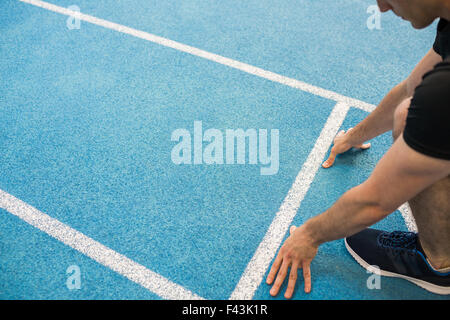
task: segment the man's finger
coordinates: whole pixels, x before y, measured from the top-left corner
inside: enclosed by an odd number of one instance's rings
[[[365,143],[367,144],[362,144],[356,147],[362,149],[364,150],[367,149],[371,147],[371,144],[369,143]]]
[[[310,293],[311,291],[311,277],[310,264],[308,263],[303,263],[302,270],[303,268],[303,274],[305,285],[304,283],[304,288],[306,293]]]
[[[279,268],[282,261],[282,254],[279,252],[272,266],[266,281],[266,283],[270,285],[273,281],[277,273]]]
[[[282,284],[286,276],[289,265],[289,261],[288,263],[285,258],[284,260],[283,258],[283,262],[279,270],[277,277],[273,286],[271,290],[270,289],[270,293],[272,296],[276,296],[277,295]]]
[[[294,262],[291,267],[291,269],[289,277],[288,285],[285,293],[285,297],[286,299],[290,299],[292,297],[297,279],[298,271],[298,262]]]
[[[332,166],[334,162],[337,155],[337,153],[333,147],[331,150],[329,158],[322,164],[323,169],[324,168],[328,168]]]
[[[331,150],[329,158],[322,164],[323,169],[324,168],[328,168],[332,166],[334,162],[337,155],[337,153],[335,148],[334,146]],[[346,133],[344,130],[342,130],[338,132],[338,133],[335,137],[334,142],[336,142],[336,139],[340,138],[342,136]],[[350,128],[347,132],[351,130],[353,128]]]
[[[335,137],[335,139],[340,137],[344,135],[345,134],[345,130],[340,130],[342,131],[339,131]],[[349,131],[353,128],[351,128],[347,131]]]
[[[290,229],[290,235],[292,235],[296,228],[296,226],[291,226]]]

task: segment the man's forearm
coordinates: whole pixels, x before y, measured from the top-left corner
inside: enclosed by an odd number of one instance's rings
[[[331,208],[319,215],[308,220],[302,227],[316,245],[350,236],[370,226],[383,218],[389,213],[384,210],[373,200],[365,199],[361,198],[361,190],[362,186],[360,185],[346,192]]]
[[[349,138],[352,145],[359,145],[388,131],[392,130],[393,126],[394,113],[397,106],[404,100],[408,98],[406,84],[405,80],[394,87],[383,99],[375,110],[373,111],[348,134],[350,134]]]

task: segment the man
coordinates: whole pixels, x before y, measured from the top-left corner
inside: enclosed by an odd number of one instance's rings
[[[311,279],[310,264],[317,253],[319,245],[325,242],[345,238],[345,244],[350,254],[366,269],[373,264],[379,267],[382,275],[404,278],[432,292],[440,294],[450,294],[450,58],[450,34],[450,0],[378,0],[378,5],[382,13],[391,10],[397,15],[409,21],[416,28],[424,28],[440,17],[437,36],[433,47],[418,64],[407,79],[393,88],[370,115],[353,129],[346,132],[342,131],[336,137],[329,157],[322,166],[327,168],[332,165],[337,155],[355,147],[367,149],[371,146],[363,142],[390,130],[393,134],[394,144],[378,163],[370,177],[362,184],[346,192],[331,208],[297,228],[291,227],[291,234],[280,249],[267,278],[268,285],[274,283],[270,293],[276,296],[290,268],[288,284],[285,294],[286,299],[292,297],[299,267],[303,270],[305,292],[311,292]],[[385,232],[367,228],[391,213],[408,200],[418,228],[418,233],[404,232]]]

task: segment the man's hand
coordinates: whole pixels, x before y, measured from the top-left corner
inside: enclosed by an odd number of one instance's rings
[[[370,143],[354,145],[350,142],[350,131],[353,129],[351,128],[346,132],[343,130],[338,133],[334,140],[334,145],[331,150],[329,158],[322,164],[323,168],[328,168],[332,166],[334,162],[337,155],[343,153],[347,151],[353,147],[355,148],[366,149],[370,148]]]
[[[311,291],[311,280],[310,263],[316,255],[318,250],[318,245],[314,244],[313,240],[307,234],[303,226],[299,227],[300,228],[291,227],[290,231],[291,231],[290,237],[285,241],[278,254],[267,278],[267,284],[272,284],[276,274],[277,276],[275,282],[270,292],[271,296],[276,296],[287,274],[289,266],[291,267],[288,285],[285,295],[287,299],[291,298],[294,290],[297,278],[297,272],[299,268],[303,268],[303,274],[305,285],[305,292],[308,293]]]

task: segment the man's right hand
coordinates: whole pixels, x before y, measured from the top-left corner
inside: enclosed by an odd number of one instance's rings
[[[371,144],[370,143],[355,145],[353,145],[349,142],[350,138],[350,131],[353,129],[351,128],[346,132],[343,130],[338,133],[334,140],[334,145],[331,150],[329,158],[322,164],[322,168],[328,168],[332,166],[334,162],[337,155],[343,153],[347,151],[353,147],[355,148],[366,149],[370,148]]]

